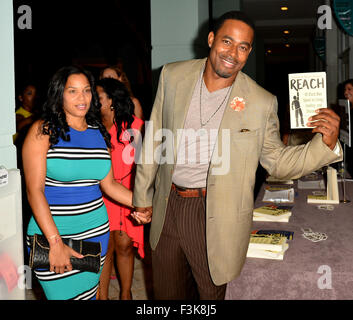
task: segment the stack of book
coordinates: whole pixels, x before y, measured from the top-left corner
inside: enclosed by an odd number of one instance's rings
[[[253,212],[253,221],[263,221],[282,222],[288,222],[290,217],[292,213],[291,212],[292,206],[272,205],[265,205],[267,206],[262,206],[254,209]]]
[[[269,176],[266,178],[266,182],[269,184],[285,184],[292,185],[294,183],[293,180],[289,179],[279,179],[273,176]]]
[[[340,204],[338,187],[337,174],[337,170],[332,167],[328,166],[326,173],[327,177],[326,194],[322,195],[312,194],[314,195],[308,195],[307,198],[307,202],[309,203],[330,204]]]
[[[250,235],[250,240],[247,255],[248,258],[259,258],[279,260],[283,260],[285,251],[287,250],[289,246],[287,242],[287,237],[284,235],[276,233],[264,234],[255,233]]]

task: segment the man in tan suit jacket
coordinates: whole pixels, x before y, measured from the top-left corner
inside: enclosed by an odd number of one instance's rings
[[[246,62],[252,48],[254,29],[250,20],[240,12],[227,12],[221,17],[208,37],[210,52],[207,59],[185,61],[164,65],[160,76],[159,85],[141,153],[141,163],[137,165],[133,202],[136,210],[145,213],[136,218],[143,222],[149,222],[153,212],[150,234],[155,299],[224,299],[226,284],[239,275],[245,260],[251,231],[255,175],[259,162],[270,174],[280,178],[298,178],[330,163],[340,160],[341,149],[338,140],[339,117],[330,109],[321,109],[309,121],[317,120],[313,132],[317,133],[311,141],[304,145],[289,147],[284,146],[280,139],[276,97],[262,88],[241,71]],[[199,170],[198,165],[187,167],[177,163],[180,156],[180,130],[184,128],[217,130],[215,146],[211,144],[209,161],[205,169]],[[201,177],[205,173],[204,183],[194,187],[193,177]],[[218,101],[207,114],[206,107],[213,98]],[[188,185],[178,185],[177,181],[189,181]],[[191,295],[193,286],[198,296]]]

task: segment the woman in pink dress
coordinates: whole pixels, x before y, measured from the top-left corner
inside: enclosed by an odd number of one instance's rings
[[[112,78],[103,78],[97,82],[97,91],[100,100],[102,120],[104,125],[111,136],[111,156],[114,176],[115,180],[122,184],[129,189],[133,189],[135,164],[134,160],[135,152],[135,148],[141,141],[141,132],[144,122],[134,115],[134,105],[124,84],[117,80]],[[144,258],[144,244],[143,225],[139,225],[131,216],[131,209],[122,206],[113,200],[107,197],[103,197],[108,213],[110,228],[110,236],[107,255],[102,273],[100,278],[99,295],[99,300],[104,300],[108,299],[109,284],[114,260],[114,251],[116,254],[116,263],[120,277],[120,300],[128,300],[132,299],[131,289],[134,269],[134,248],[135,246],[140,257]]]

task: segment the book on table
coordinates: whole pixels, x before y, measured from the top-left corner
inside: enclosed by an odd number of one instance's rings
[[[290,187],[270,186],[265,187],[265,192],[262,201],[265,202],[269,202],[278,204],[279,203],[294,203],[294,197],[295,195],[294,188]]]
[[[309,174],[298,179],[298,189],[319,189],[317,190],[325,189],[325,183],[323,175],[320,173],[315,171]]]
[[[247,257],[252,258],[261,258],[270,259],[283,260],[284,254],[286,250],[287,250],[289,246],[287,242],[287,237],[277,234],[250,234],[250,240],[249,245],[247,253]]]
[[[274,176],[269,175],[266,179],[266,182],[270,184],[281,184],[288,185],[286,184],[290,185],[294,184],[293,180],[291,179],[281,179],[277,178]]]
[[[292,211],[292,206],[274,205],[265,205],[267,206],[262,206],[254,209],[253,212],[253,221],[286,222],[288,222],[290,217],[292,214],[291,209]]]
[[[270,234],[279,236],[283,236],[287,238],[287,240],[292,240],[294,237],[294,232],[292,231],[284,230],[280,230],[262,229],[256,229],[252,231],[251,234]]]
[[[266,259],[279,260],[283,260],[285,252],[288,248],[289,247],[288,244],[286,244],[283,250],[279,252],[275,251],[267,250],[263,250],[253,249],[249,248],[247,252],[247,258],[259,258]]]
[[[337,170],[329,166],[326,171],[327,177],[326,194],[324,195],[308,195],[307,198],[307,202],[309,203],[330,204],[339,204],[339,196],[338,187],[337,174]]]
[[[249,248],[255,249],[268,250],[280,252],[281,251],[285,248],[285,244],[287,243],[287,237],[278,235],[276,234],[251,234],[250,237]]]

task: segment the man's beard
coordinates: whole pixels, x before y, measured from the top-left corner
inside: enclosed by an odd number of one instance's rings
[[[228,78],[232,76],[232,74],[228,73],[225,72],[219,69],[215,69],[215,72],[219,77],[224,78]]]
[[[234,64],[236,65],[236,68],[231,71],[227,72],[228,71],[217,67],[217,65],[214,66],[214,70],[217,75],[222,78],[226,78],[225,79],[229,78],[238,72],[242,68],[239,68],[239,63],[238,63],[232,59],[231,60],[224,55],[220,55],[219,58]]]

